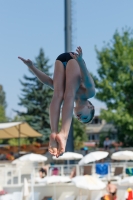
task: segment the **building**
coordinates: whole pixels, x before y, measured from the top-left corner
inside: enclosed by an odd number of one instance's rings
[[[92,122],[92,123],[87,125],[86,130],[88,137],[88,139],[89,143],[96,144],[94,143],[99,143],[100,134],[105,134],[105,137],[108,133],[112,136],[111,140],[113,141],[116,139],[116,135],[117,131],[113,125],[112,123],[108,123],[104,120],[101,120],[99,116],[95,116]]]

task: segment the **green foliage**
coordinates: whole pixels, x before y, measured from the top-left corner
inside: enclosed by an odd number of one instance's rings
[[[25,121],[34,129],[40,133],[44,134],[43,135],[42,139],[43,141],[47,139],[48,139],[48,135],[50,134],[50,130],[49,113],[49,104],[51,100],[53,91],[50,89],[45,85],[40,82],[31,71],[30,71],[32,75],[31,77],[27,77],[25,74],[24,77],[25,82],[21,81],[19,82],[21,83],[23,87],[22,92],[22,96],[20,99],[20,103],[18,104],[26,108],[26,112],[23,112],[17,111],[18,115],[24,118]],[[41,48],[38,57],[37,56],[35,66],[41,71],[45,73],[49,76],[51,76],[51,74],[49,72],[50,67],[48,64],[49,59],[45,57],[45,55],[42,49]]]
[[[0,139],[0,144],[3,144],[3,139]]]
[[[95,76],[94,78],[97,90],[96,98],[101,101],[105,103],[107,107],[107,110],[103,109],[102,108],[100,116],[108,122],[113,122],[116,127],[118,128],[119,132],[119,140],[127,144],[129,141],[129,137],[132,142],[130,140],[130,145],[133,145],[133,88],[133,34],[129,30],[125,30],[120,34],[115,32],[113,39],[109,44],[105,44],[101,51],[96,48],[97,57],[99,61],[99,67],[97,71],[99,76]]]
[[[82,148],[83,146],[83,142],[87,141],[87,136],[85,126],[85,124],[83,124],[80,122],[75,118],[73,118],[73,127],[74,141],[74,148],[78,150]]]
[[[12,119],[12,122],[20,122],[25,121],[25,118],[22,116],[17,115],[13,117],[15,118]]]
[[[5,109],[7,105],[6,102],[5,97],[5,93],[3,89],[3,87],[4,86],[0,85],[0,105]]]
[[[7,120],[5,112],[6,104],[7,106],[5,99],[5,93],[3,89],[2,85],[0,85],[0,123],[6,122]]]
[[[9,145],[14,146],[18,146],[18,139],[16,138],[12,138],[14,139],[9,139],[8,142]],[[24,145],[22,144],[27,145],[31,144],[30,143],[28,139],[27,141],[27,138],[20,138],[20,145]]]
[[[5,110],[3,106],[1,104],[0,107],[0,123],[6,122],[7,120],[6,116],[5,115]]]

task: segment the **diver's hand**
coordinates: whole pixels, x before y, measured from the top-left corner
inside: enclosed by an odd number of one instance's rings
[[[83,61],[82,56],[83,55],[82,50],[80,46],[78,47],[77,47],[76,51],[78,52],[73,54],[71,53],[70,52],[71,57],[76,60],[78,61],[76,62],[80,62],[82,59]]]
[[[33,65],[33,64],[31,60],[27,59],[27,60],[21,57],[18,57],[18,59],[22,60],[24,64],[26,64],[29,68],[34,66]]]

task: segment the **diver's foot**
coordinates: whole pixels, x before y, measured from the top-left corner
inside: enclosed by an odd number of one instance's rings
[[[54,133],[51,133],[50,137],[48,150],[50,154],[54,155],[55,157],[57,154],[57,148],[58,144],[57,146],[56,135],[58,134]]]
[[[66,138],[65,134],[60,133],[56,135],[56,140],[58,144],[58,148],[56,157],[58,157],[65,152],[66,144],[67,140],[67,136]]]

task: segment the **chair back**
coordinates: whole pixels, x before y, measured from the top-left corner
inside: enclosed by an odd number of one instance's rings
[[[123,167],[115,167],[114,176],[117,176],[123,174]]]
[[[91,165],[89,166],[84,166],[83,176],[84,175],[92,175],[92,166]]]

